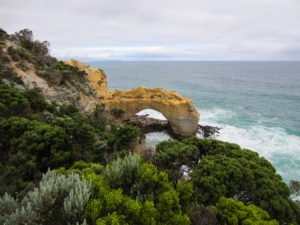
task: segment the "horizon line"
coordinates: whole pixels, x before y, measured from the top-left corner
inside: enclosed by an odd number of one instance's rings
[[[300,60],[116,60],[107,60],[87,59],[81,59],[71,58],[69,59],[73,59],[84,62],[300,62]],[[66,60],[64,59],[66,58],[62,59],[60,60]]]

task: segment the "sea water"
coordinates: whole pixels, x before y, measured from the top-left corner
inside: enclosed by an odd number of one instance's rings
[[[109,91],[114,89],[125,90],[141,86],[152,88],[158,87],[179,92],[183,96],[191,98],[200,114],[200,124],[222,127],[220,134],[217,139],[238,144],[243,148],[254,150],[273,163],[278,173],[282,175],[284,181],[288,182],[292,179],[300,181],[300,62],[88,62],[92,67],[101,68],[107,73]],[[152,133],[146,137],[153,142],[161,141],[170,138],[166,133]],[[153,114],[153,110],[147,112]]]

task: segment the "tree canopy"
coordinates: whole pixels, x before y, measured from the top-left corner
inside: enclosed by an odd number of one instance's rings
[[[235,199],[242,202],[247,205],[254,204],[260,207],[268,212],[272,219],[276,219],[281,223],[287,222],[292,223],[299,222],[300,217],[299,210],[291,200],[289,187],[282,180],[281,176],[277,174],[275,169],[272,164],[251,150],[241,149],[238,145],[215,140],[200,139],[193,137],[181,142],[172,140],[160,143],[157,147],[158,153],[154,161],[159,168],[176,177],[175,182],[182,176],[184,167],[188,168],[189,171],[193,171],[189,175],[194,188],[194,196],[198,202],[208,206],[216,204],[222,196]]]

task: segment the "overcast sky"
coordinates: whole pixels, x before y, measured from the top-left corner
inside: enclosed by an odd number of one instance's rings
[[[295,60],[300,61],[300,0],[182,0],[66,0],[0,0],[0,27],[10,33],[26,28],[32,29],[35,39],[50,41],[51,55],[61,58],[71,58],[101,60]]]

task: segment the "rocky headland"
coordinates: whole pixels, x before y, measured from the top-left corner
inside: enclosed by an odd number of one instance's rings
[[[116,90],[109,92],[107,90],[107,82],[105,73],[103,71],[91,68],[87,65],[75,60],[68,60],[63,61],[71,66],[75,66],[87,73],[87,79],[96,92],[98,97],[108,110],[119,108],[125,112],[121,116],[122,121],[127,121],[137,113],[145,109],[153,109],[162,113],[168,120],[170,129],[173,135],[179,138],[185,138],[196,134],[199,118],[199,113],[195,108],[191,99],[182,96],[174,91],[170,91],[159,88],[150,89],[142,87],[125,91]]]
[[[62,104],[74,104],[84,115],[90,115],[95,109],[97,105],[105,104],[105,109],[109,112],[112,110],[123,112],[115,120],[122,122],[130,120],[137,113],[145,109],[153,109],[162,113],[167,118],[169,131],[177,138],[187,138],[196,134],[198,126],[199,114],[195,108],[191,99],[181,96],[178,92],[156,88],[150,89],[142,87],[125,91],[115,90],[108,92],[107,77],[103,70],[92,68],[88,65],[76,60],[71,60],[59,61],[44,53],[49,50],[41,43],[39,47],[41,52],[42,57],[38,55],[30,55],[20,45],[17,41],[11,38],[5,38],[2,42],[2,56],[11,55],[11,57],[20,58],[23,60],[11,60],[8,62],[10,70],[24,83],[27,88],[33,88],[39,90],[48,100],[59,102]],[[13,86],[16,86],[11,79],[6,79],[6,82]],[[152,129],[159,126],[152,120]]]

